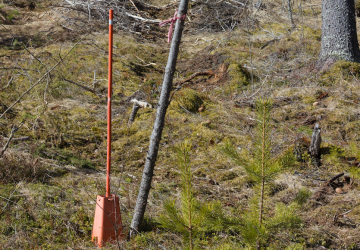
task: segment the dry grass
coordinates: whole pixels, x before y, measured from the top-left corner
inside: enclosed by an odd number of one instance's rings
[[[180,176],[174,153],[174,146],[186,139],[190,140],[193,146],[191,157],[196,195],[201,200],[220,201],[226,213],[235,214],[249,207],[249,199],[254,196],[253,186],[242,167],[234,164],[217,149],[226,140],[231,140],[240,150],[251,149],[255,114],[252,104],[257,97],[274,97],[276,105],[273,110],[273,128],[274,152],[278,157],[294,146],[296,138],[310,137],[314,122],[319,122],[322,129],[322,167],[314,168],[309,161],[298,162],[286,169],[269,188],[269,207],[279,202],[289,203],[302,188],[313,191],[337,173],[350,170],[348,146],[350,142],[357,142],[359,129],[359,76],[353,65],[345,68],[341,65],[332,71],[320,73],[311,70],[320,47],[320,1],[311,1],[313,12],[308,4],[303,2],[303,20],[300,14],[298,0],[294,5],[295,30],[289,32],[286,12],[281,8],[282,1],[271,1],[253,15],[257,21],[249,33],[246,26],[238,26],[232,32],[185,34],[182,44],[174,81],[179,81],[198,71],[219,70],[221,65],[240,65],[248,76],[252,71],[254,81],[236,81],[236,75],[226,71],[219,79],[199,77],[183,87],[192,89],[198,93],[205,107],[205,111],[188,113],[177,105],[185,91],[175,92],[173,101],[169,108],[166,120],[146,215],[145,232],[123,245],[127,249],[182,249],[181,236],[158,228],[156,218],[163,212],[162,203],[167,197],[178,197]],[[93,200],[96,195],[104,193],[106,145],[106,118],[107,38],[103,29],[87,37],[53,73],[49,85],[42,83],[13,108],[13,114],[0,121],[0,134],[9,137],[11,124],[25,123],[15,136],[31,136],[31,141],[12,143],[0,163],[2,181],[0,207],[0,241],[7,248],[26,248],[59,249],[70,248],[91,249],[90,237],[94,208]],[[154,42],[143,40],[140,36],[118,32],[114,38],[114,70],[113,171],[112,188],[120,195],[123,224],[129,226],[136,198],[155,114],[154,109],[141,109],[132,125],[128,126],[127,121],[131,108],[128,98],[137,90],[142,91],[150,103],[156,104],[169,48],[163,37]],[[322,246],[337,249],[357,249],[359,242],[359,187],[355,185],[345,194],[330,193],[327,197],[327,203],[320,204],[309,202],[300,212],[303,222],[303,228],[277,235],[269,248],[303,245],[306,250]],[[21,67],[33,70],[0,70],[0,87],[8,86],[0,92],[1,104],[9,105],[45,72],[45,68],[24,49],[1,46],[0,63],[5,67]],[[45,47],[33,46],[28,49],[47,67],[53,66],[74,43],[65,38],[60,42],[46,36],[49,43]],[[212,249],[240,249],[241,240],[235,233],[215,232],[205,236],[197,242],[200,247]],[[95,84],[99,97],[61,79],[65,78],[90,87],[94,86],[94,71],[98,80]],[[316,106],[312,105],[324,91],[329,94]],[[148,1],[154,5],[166,5],[171,1]],[[351,210],[351,212],[335,221],[333,216]],[[275,38],[280,40],[261,48],[266,43]],[[173,9],[169,9],[167,14],[172,17]],[[248,41],[249,37],[252,43],[250,51]],[[141,66],[149,63],[156,64],[151,66]]]

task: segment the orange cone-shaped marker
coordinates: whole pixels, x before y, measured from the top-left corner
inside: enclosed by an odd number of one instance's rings
[[[121,217],[119,205],[119,198],[116,196],[111,196],[107,197],[98,195],[96,200],[96,204],[95,215],[92,234],[92,241],[94,241],[97,246],[102,247],[107,243],[113,244],[119,241],[124,239]]]
[[[108,96],[108,120],[107,151],[107,165],[106,188],[106,196],[97,195],[95,214],[92,235],[92,239],[99,247],[103,247],[107,243],[111,244],[123,239],[124,237],[121,218],[119,203],[119,197],[115,195],[111,195],[110,190],[111,145],[111,106],[112,84],[112,64],[113,30],[113,10],[109,10],[109,59]]]

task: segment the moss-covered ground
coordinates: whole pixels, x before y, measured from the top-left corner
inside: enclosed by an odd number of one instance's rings
[[[254,193],[252,181],[241,166],[236,165],[218,149],[227,141],[231,141],[243,155],[253,145],[255,118],[255,99],[264,97],[273,99],[272,126],[273,154],[278,159],[288,152],[292,154],[300,141],[305,144],[309,141],[315,123],[320,123],[322,139],[320,166],[315,167],[305,152],[302,159],[284,167],[278,178],[267,186],[267,208],[270,215],[275,204],[289,204],[302,189],[313,193],[333,176],[344,171],[355,183],[344,187],[344,193],[328,192],[322,200],[310,200],[297,212],[301,219],[301,227],[273,234],[267,245],[267,249],[360,249],[360,196],[359,177],[360,87],[360,64],[340,61],[324,72],[315,71],[314,67],[320,48],[321,29],[320,0],[301,7],[294,5],[295,28],[291,30],[281,1],[265,2],[266,7],[258,9],[247,25],[243,23],[226,32],[185,32],[180,49],[174,83],[180,82],[197,72],[212,71],[213,75],[199,76],[175,89],[168,109],[142,232],[134,238],[120,243],[124,249],[184,249],[182,235],[159,227],[158,218],[163,212],[163,200],[179,197],[180,174],[174,148],[186,139],[192,144],[191,159],[196,197],[203,202],[219,201],[227,214],[237,215],[249,208]],[[107,79],[107,31],[101,28],[92,34],[70,35],[57,23],[55,33],[32,37],[32,42],[19,39],[0,43],[0,110],[1,114],[53,66],[59,61],[64,60],[45,79],[21,99],[0,121],[0,150],[4,146],[13,126],[22,125],[13,138],[29,136],[28,140],[11,142],[0,162],[0,249],[95,249],[90,240],[95,206],[94,197],[105,194]],[[126,233],[130,225],[156,112],[155,108],[141,108],[133,124],[127,125],[132,106],[130,99],[140,93],[142,99],[156,107],[159,97],[169,49],[165,37],[150,42],[137,34],[115,30],[114,42],[112,169],[111,189],[120,196],[122,220]],[[246,248],[237,232],[209,230],[196,240],[198,249],[239,249]],[[14,6],[5,1],[0,6],[0,32],[9,37],[7,29],[13,25],[24,25],[24,19],[30,15],[28,9]],[[52,9],[44,3],[35,1],[38,7],[30,14],[39,17]],[[63,79],[78,83],[95,90],[95,94]],[[80,38],[84,38],[66,58],[62,58]],[[170,2],[152,0],[149,4],[163,6]],[[172,16],[173,10],[160,12]],[[104,248],[115,249],[117,245]]]

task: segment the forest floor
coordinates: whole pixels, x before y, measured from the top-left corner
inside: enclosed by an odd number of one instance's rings
[[[298,227],[270,234],[266,249],[360,249],[360,187],[359,183],[360,139],[360,64],[341,61],[322,71],[316,71],[314,67],[320,50],[321,28],[321,0],[301,2],[294,0],[293,13],[295,27],[290,29],[287,11],[280,0],[266,1],[259,7],[252,5],[249,18],[241,11],[242,1],[209,1],[209,5],[197,2],[191,2],[180,49],[174,80],[173,98],[168,109],[142,232],[134,238],[120,244],[125,249],[184,249],[185,245],[182,235],[160,226],[158,218],[164,211],[163,202],[168,199],[180,199],[180,176],[176,148],[186,139],[193,145],[190,156],[196,198],[203,202],[219,202],[226,214],[239,217],[248,209],[256,192],[254,184],[242,167],[232,162],[220,149],[226,141],[235,145],[239,153],[250,158],[254,135],[256,100],[260,98],[272,98],[274,103],[272,111],[272,153],[275,158],[293,154],[303,159],[290,162],[273,181],[267,184],[266,214],[270,217],[276,204],[289,205],[303,189],[310,194],[307,202],[296,211],[301,221]],[[65,0],[27,1],[0,1],[0,115],[40,79],[40,83],[36,85],[0,119],[0,149],[4,148],[13,128],[20,126],[0,161],[0,249],[95,249],[91,238],[96,196],[105,194],[107,81],[107,20],[89,20],[88,15],[61,7]],[[166,43],[168,26],[162,28],[145,23],[126,31],[114,23],[113,141],[111,191],[120,196],[122,220],[126,233],[130,225],[156,112],[155,108],[141,108],[134,123],[129,125],[128,120],[132,107],[131,98],[136,98],[150,103],[156,107],[170,46]],[[237,232],[209,230],[195,241],[199,249],[249,249]],[[167,0],[146,1],[147,6],[133,0],[138,12],[129,1],[127,8],[140,15],[155,20],[166,20],[173,16],[178,3]],[[320,125],[322,139],[320,165],[314,166],[306,151],[316,122]],[[329,187],[323,187],[331,178],[342,172],[351,179],[341,178]],[[69,80],[88,87],[92,92],[73,84]],[[184,82],[188,78],[198,72],[205,73]],[[60,62],[51,73],[46,72]],[[119,246],[110,246],[104,249],[115,249]]]

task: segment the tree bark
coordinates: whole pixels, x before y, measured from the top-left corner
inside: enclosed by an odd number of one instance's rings
[[[360,53],[357,35],[355,13],[355,5],[354,0],[322,0],[322,25],[321,48],[319,62],[325,63],[328,59],[334,61],[341,60],[356,62],[360,62]]]
[[[143,220],[152,179],[154,168],[158,153],[159,145],[164,124],[165,117],[169,101],[175,69],[181,38],[185,20],[178,20],[176,22],[175,29],[171,45],[163,82],[160,98],[157,110],[156,118],[154,124],[153,130],[151,135],[149,148],[146,159],[138,196],[130,229],[130,237],[134,236],[138,231]],[[188,4],[189,0],[181,0],[178,11],[178,17],[181,17],[187,13]]]

